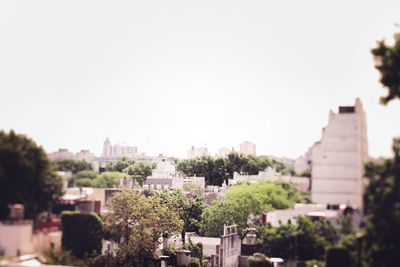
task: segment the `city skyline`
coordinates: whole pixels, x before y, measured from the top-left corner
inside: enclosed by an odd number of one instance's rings
[[[0,7],[0,129],[25,134],[44,147],[49,154],[63,147],[74,153],[86,148],[97,155],[101,155],[105,138],[109,137],[113,143],[126,143],[149,155],[163,154],[169,156],[184,157],[191,146],[200,147],[206,145],[214,155],[222,147],[239,149],[240,142],[251,141],[257,145],[257,154],[293,158],[303,155],[313,143],[320,140],[322,128],[327,125],[330,110],[337,112],[338,106],[353,105],[356,97],[360,97],[366,112],[369,153],[372,157],[391,156],[392,137],[400,135],[398,119],[400,104],[398,100],[383,106],[379,104],[379,97],[387,93],[382,89],[370,50],[384,37],[391,44],[393,34],[400,31],[394,24],[400,22],[400,3],[396,1],[383,1],[379,3],[365,1],[322,3],[317,1],[276,3],[235,1],[171,2],[125,2],[89,1],[81,3],[62,3],[50,1],[1,1]]]

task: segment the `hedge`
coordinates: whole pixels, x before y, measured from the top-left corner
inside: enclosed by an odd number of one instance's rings
[[[94,250],[95,252],[100,253],[102,248],[103,229],[103,225],[102,221],[97,214],[93,213],[67,212],[63,212],[61,216],[62,240],[62,248],[65,250],[70,250],[73,255],[81,259],[86,254],[92,254]]]

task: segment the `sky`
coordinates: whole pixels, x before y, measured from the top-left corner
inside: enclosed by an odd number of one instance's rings
[[[321,138],[321,131],[328,121],[329,110],[337,111],[339,105],[353,105],[356,97],[360,97],[366,111],[370,157],[391,156],[391,139],[400,135],[400,100],[392,101],[386,106],[379,105],[379,97],[388,93],[379,82],[379,75],[370,52],[378,40],[384,39],[393,44],[393,34],[400,31],[400,1],[317,1],[250,1],[95,1],[0,1],[0,129],[7,131],[13,129],[32,138],[49,153],[65,147],[74,153],[86,148],[100,156],[105,138],[109,137],[112,143],[122,143],[138,147],[138,151],[151,155],[161,154],[183,158],[191,146],[206,146],[214,155],[220,147],[239,149],[240,142],[249,141],[256,143],[257,154],[296,158],[305,153],[312,144]]]

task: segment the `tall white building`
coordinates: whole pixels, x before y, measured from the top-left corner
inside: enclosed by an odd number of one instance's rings
[[[194,158],[198,157],[207,156],[209,155],[208,148],[204,146],[203,147],[195,148],[193,145],[190,150],[187,151],[187,158]]]
[[[225,157],[230,153],[235,150],[233,150],[233,148],[231,149],[224,147],[218,149],[218,154],[215,156],[220,157]]]
[[[132,158],[138,156],[137,147],[133,146],[122,145],[122,144],[111,145],[109,138],[105,138],[107,139],[104,141],[102,158],[116,158],[123,157],[123,156]]]
[[[49,158],[54,161],[58,161],[66,159],[74,159],[74,153],[71,152],[66,149],[60,148],[58,151],[50,153],[48,155]]]
[[[244,141],[244,142],[240,144],[240,154],[248,155],[252,155],[255,156],[256,154],[256,145],[253,143],[248,141]]]
[[[355,206],[362,209],[363,204],[362,200],[363,190],[363,162],[368,159],[368,152],[366,122],[366,116],[361,101],[357,98],[354,106],[340,106],[338,113],[330,111],[328,124],[323,130],[322,137],[320,141],[314,144],[311,151],[311,163],[312,183],[311,188],[312,198],[315,203],[339,205],[337,204],[345,204]]]

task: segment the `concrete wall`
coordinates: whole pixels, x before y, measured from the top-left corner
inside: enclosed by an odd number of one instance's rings
[[[30,219],[17,222],[0,222],[0,246],[4,251],[4,256],[12,256],[25,254],[33,251],[32,236],[32,231],[33,223]]]
[[[223,253],[223,254],[221,258],[222,260],[222,266],[227,267],[235,267],[239,266],[239,257],[241,253],[241,241],[240,237],[236,234],[232,234],[230,235],[223,236],[221,237],[221,241],[220,250],[222,247]]]
[[[365,114],[363,110],[361,102],[358,98],[354,107],[354,112],[346,113],[336,113],[330,112],[328,125],[323,131],[321,141],[316,143],[312,148],[312,154],[311,158],[312,164],[312,198],[314,202],[326,204],[345,204],[355,206],[362,209],[363,175],[363,162],[367,160],[368,155]]]

